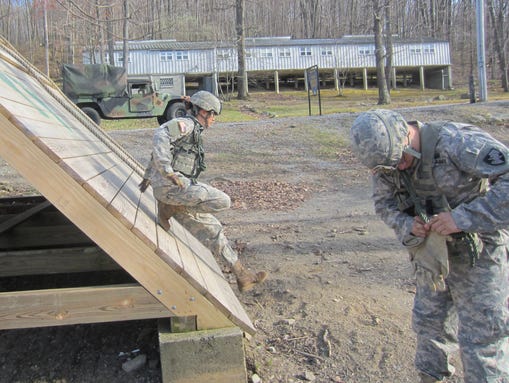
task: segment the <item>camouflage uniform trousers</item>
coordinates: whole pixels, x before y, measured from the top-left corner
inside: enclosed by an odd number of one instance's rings
[[[209,185],[198,182],[189,184],[182,189],[176,186],[160,187],[154,189],[154,195],[156,199],[162,203],[186,207],[186,211],[176,213],[173,217],[202,243],[216,256],[221,256],[231,265],[235,264],[238,259],[238,255],[231,247],[228,240],[225,235],[222,225],[212,214],[230,208],[230,197],[223,192]]]
[[[440,380],[454,373],[454,369],[449,363],[449,354],[459,348],[464,370],[464,383],[509,383],[509,273],[508,252],[506,244],[498,242],[484,241],[484,249],[474,267],[470,266],[468,256],[465,252],[449,252],[450,273],[446,280],[447,290],[443,292],[434,292],[427,288],[418,288],[415,296],[412,322],[413,328],[417,336],[417,346],[415,364],[417,369]]]

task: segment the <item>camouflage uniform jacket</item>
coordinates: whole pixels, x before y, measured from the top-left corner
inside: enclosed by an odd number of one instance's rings
[[[170,120],[156,129],[153,138],[153,148],[150,161],[145,172],[144,178],[150,179],[153,188],[174,186],[172,181],[167,176],[173,173],[178,173],[179,177],[186,176],[184,177],[194,178],[196,169],[201,166],[200,171],[205,168],[203,161],[204,154],[201,148],[201,135],[203,128],[193,117],[183,117]],[[181,149],[185,149],[185,160],[186,164],[182,164],[183,161],[177,158]],[[199,145],[200,154],[196,153]],[[201,160],[197,159],[201,156]]]
[[[458,228],[465,232],[479,233],[481,238],[491,237],[495,242],[502,243],[504,237],[498,231],[509,226],[509,150],[504,145],[476,127],[457,123],[444,123],[439,133],[435,148],[432,169],[433,178],[439,193],[443,194],[449,204],[453,218]],[[394,230],[399,240],[406,246],[411,247],[419,244],[422,240],[412,235],[411,232],[414,214],[402,211],[400,196],[407,192],[400,181],[399,170],[389,174],[378,173],[373,176],[374,191],[373,195],[376,211],[383,221]],[[480,186],[483,180],[489,179],[489,188],[482,193]],[[421,164],[417,160],[412,172]],[[421,142],[421,148],[427,143]],[[421,129],[422,123],[417,123]]]

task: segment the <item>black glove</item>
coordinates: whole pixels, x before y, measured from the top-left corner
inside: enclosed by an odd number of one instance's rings
[[[150,184],[150,180],[145,178],[144,178],[140,184],[138,185],[139,189],[143,194]]]

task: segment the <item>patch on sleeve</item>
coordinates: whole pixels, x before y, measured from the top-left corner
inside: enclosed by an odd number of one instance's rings
[[[504,153],[503,153],[499,150],[495,148],[492,148],[484,158],[483,161],[488,164],[492,166],[497,166],[506,164],[506,159]]]
[[[178,124],[179,130],[181,134],[184,134],[185,133],[187,129],[186,130],[186,125],[184,121],[179,121]]]

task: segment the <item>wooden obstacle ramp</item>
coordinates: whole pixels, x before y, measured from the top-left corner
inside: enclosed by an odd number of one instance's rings
[[[122,312],[122,307],[136,306],[136,300],[144,302],[134,316],[137,320],[146,313],[146,317],[177,316],[196,316],[198,329],[209,329],[238,326],[244,331],[253,334],[254,327],[209,250],[176,222],[172,220],[172,230],[168,234],[156,222],[156,202],[150,189],[141,194],[137,186],[142,178],[143,169],[125,150],[72,104],[53,83],[42,75],[14,51],[4,39],[0,41],[0,155],[43,195],[50,205],[55,207],[135,280],[137,285],[118,287],[116,292],[97,289],[58,291],[0,293],[0,328],[31,327],[113,320],[123,316],[98,315],[108,310]],[[10,230],[22,216],[0,224],[0,232]],[[106,297],[110,301],[101,302],[101,297]],[[89,309],[96,314],[86,313]]]

